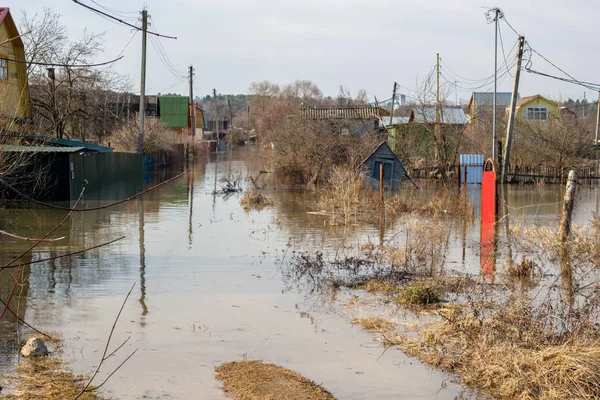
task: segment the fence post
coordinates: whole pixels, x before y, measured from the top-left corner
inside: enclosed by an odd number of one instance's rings
[[[575,193],[576,189],[577,173],[575,170],[571,170],[568,177],[565,195],[562,210],[559,232],[560,248],[561,268],[563,277],[570,278],[571,274],[571,269],[568,254],[568,239],[571,229],[571,221],[574,204]]]
[[[379,173],[380,177],[380,197],[381,205],[383,208],[384,202],[384,172],[383,163],[380,164],[380,169]]]

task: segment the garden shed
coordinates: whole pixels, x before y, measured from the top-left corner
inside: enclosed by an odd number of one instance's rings
[[[402,163],[396,155],[391,149],[387,142],[382,142],[372,154],[359,166],[360,170],[364,173],[366,182],[376,188],[380,187],[380,171],[383,167],[383,176],[384,188],[388,190],[399,190],[400,185],[406,173],[406,171]]]

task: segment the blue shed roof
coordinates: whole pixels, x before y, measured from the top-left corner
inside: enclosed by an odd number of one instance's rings
[[[494,92],[473,92],[472,99],[477,106],[492,106],[493,102]],[[496,103],[497,107],[504,107],[508,106],[511,102],[512,92],[496,92]],[[520,96],[517,92],[517,99],[520,99]]]
[[[90,151],[94,151],[99,153],[103,153],[112,152],[114,148],[90,143],[66,139],[49,137],[37,135],[29,135],[27,137],[36,141],[41,142],[49,143],[60,146],[65,147],[80,147],[86,150]]]

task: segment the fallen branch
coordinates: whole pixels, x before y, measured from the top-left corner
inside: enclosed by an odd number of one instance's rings
[[[41,243],[41,240],[45,239],[62,226],[71,216],[73,211],[71,210],[60,223],[47,233],[40,239],[35,242],[32,246],[16,257],[10,262],[0,269],[0,272],[10,266],[22,257],[28,253]],[[85,186],[81,192],[74,206],[76,207],[80,201],[85,191]]]
[[[48,242],[52,242],[64,239],[66,237],[52,238],[48,239],[46,238],[38,239],[25,237],[7,232],[3,230],[0,230],[0,235],[4,235],[18,239],[28,241]]]
[[[123,236],[108,242],[81,250],[74,252],[64,254],[57,256],[47,258],[33,261],[16,265],[8,266],[2,268],[4,269],[17,268],[17,267],[30,265],[44,262],[48,261],[52,261],[57,259],[64,258],[75,255],[79,254],[102,247],[109,245],[113,243],[121,240],[125,238],[125,236]]]
[[[47,233],[40,239],[39,239],[30,247],[6,265],[4,267],[0,268],[0,272],[9,267],[15,262],[28,253],[41,243],[41,241],[45,239],[58,229],[68,220],[72,213],[71,210],[59,224]],[[8,309],[11,313],[19,318],[17,314],[13,312],[10,308],[10,304],[13,298],[14,288],[6,303],[0,298],[4,306],[4,309],[0,317],[0,319],[3,317]],[[85,191],[85,187],[83,187],[79,196],[75,204],[75,208],[83,196]],[[18,277],[18,273],[15,277],[15,288],[16,286]],[[31,327],[31,326],[23,321],[27,326]]]

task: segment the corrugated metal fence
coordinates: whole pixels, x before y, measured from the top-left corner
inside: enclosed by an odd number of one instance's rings
[[[71,154],[69,160],[70,197],[73,201],[78,197],[85,182],[87,182],[85,195],[87,199],[98,199],[105,200],[126,198],[142,190],[143,182],[143,163],[141,154],[129,153],[112,152],[87,155]]]
[[[483,175],[484,155],[464,154],[460,154],[460,180],[461,184],[466,182],[468,184],[481,184]]]

